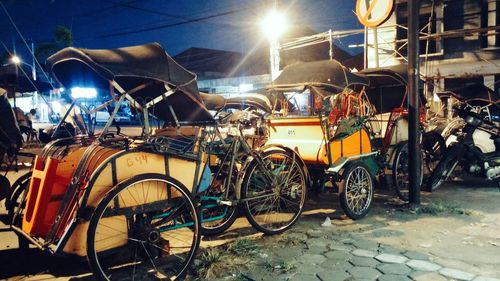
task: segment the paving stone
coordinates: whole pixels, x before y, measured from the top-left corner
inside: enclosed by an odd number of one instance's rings
[[[337,250],[333,250],[335,251],[331,251],[324,253],[324,257],[325,255],[328,259],[341,260],[351,260],[353,256],[351,253],[345,251]]]
[[[24,280],[35,281],[41,281],[50,280],[54,280],[57,278],[53,275],[49,274],[39,274],[30,276],[26,279]]]
[[[317,254],[322,255],[329,250],[325,247],[319,246],[311,246],[310,248],[309,246],[307,250],[306,248],[306,252],[309,254]]]
[[[379,281],[411,281],[411,279],[406,276],[390,274],[385,274],[381,276],[376,280]]]
[[[378,250],[380,253],[397,254],[401,254],[401,250],[391,246],[385,245],[380,245],[378,249]]]
[[[327,260],[327,259],[325,256],[317,254],[306,254],[296,258],[300,263],[313,264],[321,264]]]
[[[304,233],[288,233],[290,234],[286,234],[285,237],[288,237],[286,238],[301,242],[305,242],[308,238],[308,236]]]
[[[340,241],[344,244],[350,245],[355,243],[356,241],[354,239],[350,238],[345,238],[347,239],[343,239]]]
[[[442,268],[441,266],[435,263],[429,261],[421,260],[411,260],[407,262],[406,261],[406,265],[415,270],[422,271],[437,271]]]
[[[309,247],[312,246],[321,246],[326,248],[328,244],[329,245],[330,245],[334,243],[334,241],[324,238],[311,238],[307,240],[306,243]]]
[[[306,232],[306,235],[307,233],[308,237],[313,238],[317,238],[324,237],[326,235],[324,231],[315,229],[311,229]]]
[[[447,277],[459,280],[468,280],[466,281],[472,280],[475,276],[475,275],[470,273],[455,269],[449,268],[441,268],[443,269],[439,270],[439,273],[446,277]]]
[[[373,257],[377,256],[377,254],[376,252],[362,249],[357,249],[353,251],[352,254],[356,256],[369,257],[373,258]]]
[[[355,266],[361,266],[372,267],[376,267],[379,263],[378,261],[373,258],[364,257],[360,257],[356,256],[358,257],[353,257],[353,258],[350,262]]]
[[[250,280],[269,280],[272,278],[273,274],[272,272],[267,272],[257,271],[257,272],[249,270],[247,270],[237,275],[241,275],[242,276],[237,279]],[[212,280],[216,281],[217,280],[222,281],[227,280],[231,280],[231,277],[227,276],[226,276]]]
[[[402,254],[410,259],[419,260],[429,260],[429,256],[425,254],[413,251],[408,251],[404,253]]]
[[[389,263],[396,263],[400,264],[405,263],[408,259],[407,257],[400,255],[389,254],[383,253],[374,258],[382,262]]]
[[[349,278],[350,276],[346,271],[336,270],[324,270],[326,271],[319,272],[317,275],[318,279],[322,281],[343,281]]]
[[[334,260],[330,260],[330,259],[321,264],[322,267],[326,269],[335,270],[345,271],[351,269],[353,266],[350,262],[346,261]]]
[[[293,258],[298,257],[303,255],[303,251],[301,248],[297,247],[285,247],[280,249],[278,250],[280,251],[274,251],[274,254],[279,257],[286,258]]]
[[[385,274],[400,275],[406,275],[410,273],[411,271],[411,269],[407,266],[403,264],[379,264],[377,267],[378,270]]]
[[[415,280],[416,281],[447,281],[448,279],[438,273],[434,272],[418,271],[414,271],[409,275],[411,279]]]
[[[479,276],[475,278],[474,277],[473,281],[500,281],[500,279],[490,277],[480,276]]]
[[[297,266],[295,271],[303,274],[307,274],[314,275],[320,272],[325,271],[325,268],[315,264],[301,264]]]
[[[358,240],[353,243],[353,245],[359,249],[370,250],[377,250],[379,246],[380,245],[376,242],[371,241],[367,240]]]
[[[331,250],[338,250],[347,251],[351,251],[355,250],[355,247],[351,245],[347,244],[340,244],[335,243],[331,244],[327,247]]]
[[[299,273],[295,275],[288,279],[290,281],[316,281],[320,280],[314,275],[308,274],[305,274]]]
[[[369,267],[354,267],[348,270],[348,271],[354,278],[375,279],[382,275],[381,272],[373,268]]]

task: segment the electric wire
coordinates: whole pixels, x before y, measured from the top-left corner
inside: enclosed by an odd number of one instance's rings
[[[0,5],[4,11],[8,18],[11,23],[22,40],[26,47],[29,51],[32,57],[40,69],[44,70],[43,69],[43,68],[38,60],[35,56],[34,54],[34,50],[33,49],[32,51],[23,35],[18,28],[16,24],[8,11],[4,5],[2,1],[0,1]],[[43,74],[53,89],[55,89],[55,88],[51,80],[48,76],[44,71],[42,71]],[[5,44],[4,47],[6,47]]]

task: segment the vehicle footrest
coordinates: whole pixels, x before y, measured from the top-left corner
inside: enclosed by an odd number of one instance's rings
[[[339,172],[345,165],[349,160],[350,159],[346,157],[342,157],[338,159],[325,171],[328,174],[338,174]]]

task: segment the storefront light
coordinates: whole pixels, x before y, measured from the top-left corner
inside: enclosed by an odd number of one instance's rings
[[[76,99],[81,98],[93,98],[97,97],[97,90],[94,88],[75,87],[71,88],[71,96]]]

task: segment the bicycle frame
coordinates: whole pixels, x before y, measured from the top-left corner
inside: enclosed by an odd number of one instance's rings
[[[230,143],[223,149],[227,152],[221,160],[221,166],[225,163],[229,163],[229,173],[227,177],[231,179],[233,176],[234,169],[238,162],[241,162],[242,167],[240,172],[238,172],[236,183],[236,190],[239,191],[241,187],[242,179],[245,173],[245,170],[251,161],[256,161],[260,167],[265,167],[265,163],[260,154],[261,150],[255,150],[246,142],[242,133],[242,129],[240,125],[237,126],[238,135],[233,135]],[[224,199],[218,201],[231,206],[240,204],[247,201],[273,196],[271,194],[263,195],[246,199],[239,198],[239,192],[237,194],[237,200],[228,201],[229,194],[228,194],[231,181],[226,181],[224,184]],[[219,124],[213,129],[214,136],[218,138],[223,142],[222,146],[226,146],[225,140],[219,130]],[[213,143],[207,143],[207,147],[209,158],[217,148]],[[267,180],[273,181],[272,174],[266,169],[262,169]],[[216,179],[220,170],[214,175],[213,179]],[[203,197],[202,195],[201,199],[213,199],[215,198]],[[295,155],[292,164],[296,164]],[[242,155],[247,156],[245,160],[240,156]]]

